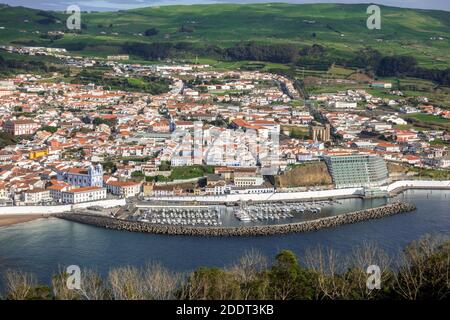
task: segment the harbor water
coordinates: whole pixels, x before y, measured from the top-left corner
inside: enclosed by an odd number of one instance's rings
[[[0,275],[8,269],[19,269],[36,274],[40,282],[49,282],[51,276],[62,266],[74,265],[91,268],[105,275],[111,267],[130,265],[140,267],[152,262],[158,262],[170,269],[178,271],[189,271],[201,266],[226,266],[232,264],[247,251],[256,250],[272,259],[281,249],[291,249],[301,258],[305,251],[319,246],[332,248],[342,254],[348,253],[364,242],[376,244],[393,256],[397,254],[409,243],[426,234],[439,234],[450,236],[450,191],[426,190],[409,190],[397,196],[396,200],[409,201],[418,207],[414,212],[313,232],[262,237],[237,237],[233,238],[213,237],[208,238],[200,237],[156,235],[104,229],[58,219],[46,219],[0,228]],[[382,199],[340,199],[341,205],[321,210],[320,215],[329,215],[382,205],[386,201]]]

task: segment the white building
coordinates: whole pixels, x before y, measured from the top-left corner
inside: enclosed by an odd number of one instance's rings
[[[219,181],[219,182],[212,186],[207,186],[205,189],[205,193],[209,195],[222,195],[230,192],[230,186],[227,186],[226,182],[224,181]]]
[[[450,168],[450,156],[448,156],[441,158],[439,161],[439,166],[443,168]]]
[[[6,199],[10,198],[8,197],[8,193],[6,189],[4,187],[0,187],[0,199]]]
[[[391,89],[392,87],[392,83],[376,82],[372,82],[370,86],[373,88],[380,88]]]
[[[420,110],[414,107],[410,106],[405,106],[400,108],[400,112],[407,114],[415,113],[419,113],[420,111]]]
[[[334,103],[336,109],[356,109],[357,107],[357,102],[350,102],[340,101],[336,101],[335,104]]]
[[[127,181],[111,181],[106,184],[107,191],[115,195],[122,196],[126,198],[131,197],[138,195],[141,191],[141,183],[139,182]]]
[[[101,163],[95,166],[91,165],[86,169],[82,168],[73,168],[66,171],[62,171],[58,172],[57,176],[57,180],[64,181],[72,185],[81,187],[92,186],[96,186],[101,187],[103,184],[103,169]]]
[[[54,185],[47,187],[47,189],[50,193],[50,197],[54,200],[56,201],[60,201],[62,197],[62,192],[65,191],[69,190],[69,186],[61,185]]]
[[[236,187],[243,187],[254,186],[258,186],[263,184],[264,180],[262,176],[240,176],[234,178],[234,183]]]
[[[22,200],[27,204],[35,204],[47,202],[51,201],[52,199],[50,195],[50,191],[45,189],[39,188],[34,188],[36,189],[29,190],[22,193]]]
[[[392,130],[392,124],[383,122],[372,122],[368,124],[368,127],[374,130],[375,131],[380,132],[389,131],[387,130]]]
[[[242,188],[232,188],[231,187],[230,194],[257,194],[270,193],[274,193],[275,191],[274,187],[263,185],[259,186],[254,186]]]
[[[381,117],[381,119],[394,124],[399,125],[406,125],[407,123],[408,122],[399,117],[395,116],[383,116],[385,117]]]
[[[99,187],[95,186],[90,186],[84,187],[75,188],[65,191],[61,191],[61,199],[63,203],[74,204],[84,202],[94,201],[101,200],[105,199],[107,194],[106,188]]]

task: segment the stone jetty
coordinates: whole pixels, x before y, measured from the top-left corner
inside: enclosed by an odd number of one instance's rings
[[[386,205],[343,214],[306,221],[285,224],[258,226],[220,227],[198,227],[180,226],[160,225],[137,221],[118,219],[110,217],[90,214],[72,213],[65,213],[57,214],[56,217],[72,221],[96,226],[111,229],[158,234],[194,236],[258,236],[295,233],[313,231],[342,225],[355,223],[367,220],[377,219],[401,213],[409,212],[416,209],[415,205],[403,202],[399,202]]]

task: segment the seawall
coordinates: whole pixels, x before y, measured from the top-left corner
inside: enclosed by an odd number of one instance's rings
[[[159,234],[175,235],[198,236],[260,236],[314,231],[346,224],[350,224],[368,220],[377,219],[401,213],[409,212],[416,209],[415,205],[408,203],[400,202],[387,205],[329,217],[295,223],[275,225],[259,226],[225,227],[198,227],[168,226],[151,224],[137,221],[122,220],[104,216],[86,214],[68,213],[64,213],[56,215],[57,217],[68,220],[110,229]]]
[[[39,205],[33,206],[8,206],[0,207],[0,215],[28,215],[33,214],[37,215],[48,214],[55,214],[69,212],[75,210],[87,208],[93,206],[98,206],[104,208],[110,208],[118,206],[122,206],[126,205],[126,199],[107,199],[105,200],[101,200],[89,202],[80,203],[76,204],[58,205],[43,206]]]
[[[194,196],[174,196],[166,197],[164,196],[150,197],[149,201],[167,201],[174,202],[212,204],[217,203],[221,204],[234,203],[242,201],[263,202],[298,201],[304,201],[326,199],[339,199],[360,197],[364,195],[364,188],[343,188],[341,189],[336,189],[312,191],[286,192],[265,193],[257,194],[238,194],[216,195]],[[450,190],[450,180],[441,181],[425,180],[403,180],[394,182],[386,186],[380,187],[380,190],[385,191],[392,196],[399,192],[409,189],[435,189]]]

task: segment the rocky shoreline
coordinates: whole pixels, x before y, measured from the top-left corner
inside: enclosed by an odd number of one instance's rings
[[[355,223],[367,220],[377,219],[401,213],[409,212],[416,209],[415,205],[409,203],[401,202],[386,205],[379,207],[362,210],[319,219],[287,224],[260,226],[222,227],[195,227],[173,226],[158,225],[135,221],[117,219],[105,216],[88,214],[68,213],[57,214],[56,217],[72,221],[110,229],[158,234],[196,236],[258,236],[282,234],[305,232],[334,227],[341,225]]]

